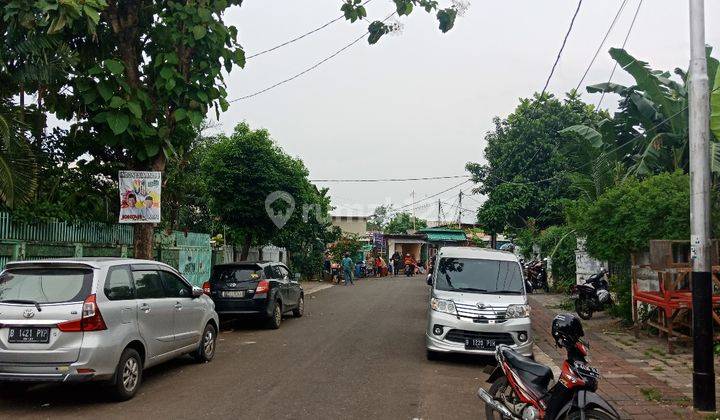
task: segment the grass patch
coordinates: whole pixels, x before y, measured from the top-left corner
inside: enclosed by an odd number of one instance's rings
[[[649,387],[651,388],[640,388],[640,392],[642,393],[646,400],[651,401],[657,402],[662,400],[662,395],[660,391],[655,388]]]
[[[661,366],[655,366],[653,369],[653,371],[660,372],[664,371],[665,369]]]

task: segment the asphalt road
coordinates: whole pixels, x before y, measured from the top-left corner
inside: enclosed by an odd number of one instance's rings
[[[70,386],[36,386],[21,394],[0,393],[0,417],[5,418],[187,418],[301,418],[324,419],[356,418],[401,419],[484,418],[484,406],[475,395],[477,387],[485,383],[488,358],[448,357],[438,362],[430,362],[425,359],[424,336],[428,290],[421,276],[410,279],[402,277],[358,281],[355,287],[332,287],[307,297],[305,317],[298,319],[286,318],[279,330],[266,330],[257,325],[245,323],[226,324],[221,333],[216,356],[211,363],[199,365],[184,357],[146,371],[142,388],[133,400],[119,404],[109,401],[98,383]]]

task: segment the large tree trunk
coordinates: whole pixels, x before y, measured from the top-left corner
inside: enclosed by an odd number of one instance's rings
[[[250,234],[246,234],[244,238],[244,241],[241,252],[241,261],[243,261],[247,260],[249,254],[249,250],[251,246],[252,242],[252,238]]]
[[[146,259],[153,259],[154,224],[150,223],[139,223],[134,225],[134,237],[133,241],[134,255],[135,258]],[[164,173],[166,162],[164,155],[160,153],[153,162],[151,170]]]
[[[150,223],[139,223],[134,225],[134,236],[133,240],[134,254],[134,258],[152,260],[154,256],[153,253],[153,246],[154,226]]]

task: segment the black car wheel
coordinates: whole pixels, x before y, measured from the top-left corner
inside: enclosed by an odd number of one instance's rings
[[[191,354],[194,360],[199,363],[210,362],[214,358],[217,339],[217,333],[215,327],[209,323],[206,326],[197,350]]]
[[[293,311],[293,316],[298,318],[303,316],[304,312],[304,296],[301,295],[298,302],[297,306]]]
[[[111,390],[112,396],[119,401],[125,401],[134,397],[142,381],[142,360],[138,352],[134,349],[130,348],[126,348],[123,352],[121,356],[115,372],[115,378]]]
[[[268,319],[267,324],[268,328],[273,329],[278,329],[282,322],[282,306],[280,301],[275,301],[272,316]]]

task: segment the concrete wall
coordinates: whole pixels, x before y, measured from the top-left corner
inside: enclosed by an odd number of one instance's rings
[[[399,252],[403,258],[407,253],[414,257],[416,261],[420,261],[421,257],[422,247],[423,243],[419,241],[405,240],[388,239],[387,258],[389,259],[395,251]]]
[[[252,261],[262,260],[266,261],[281,262],[287,264],[287,253],[285,249],[275,246],[269,245],[262,248],[262,253],[260,248],[256,247],[250,248],[247,260]]]
[[[582,284],[590,276],[597,273],[602,268],[607,268],[607,263],[595,259],[589,256],[589,255],[585,249],[585,238],[577,238],[577,246],[575,254],[576,258],[576,284]]]
[[[360,235],[365,235],[367,232],[367,217],[353,216],[332,216],[332,225],[340,228],[343,233],[348,233]]]
[[[634,264],[632,268],[636,277],[639,290],[646,291],[659,291],[659,281],[658,272],[649,268],[650,260],[650,252],[634,253]]]

